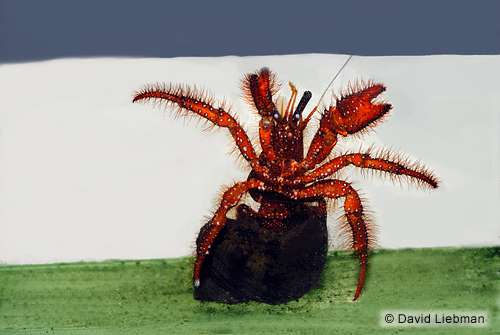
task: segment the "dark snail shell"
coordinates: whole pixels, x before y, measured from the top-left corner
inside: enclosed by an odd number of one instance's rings
[[[245,221],[241,222],[229,219],[224,229],[218,235],[211,248],[211,252],[204,260],[200,275],[200,286],[195,288],[194,295],[195,299],[203,301],[214,301],[232,304],[247,302],[250,300],[275,305],[298,299],[317,285],[325,264],[328,247],[328,235],[326,223],[326,218],[317,216],[309,217],[298,212],[290,219],[297,224],[287,230],[276,230],[264,228],[254,217],[247,217]],[[201,228],[200,235],[207,228],[208,224]],[[196,244],[200,243],[199,236]]]

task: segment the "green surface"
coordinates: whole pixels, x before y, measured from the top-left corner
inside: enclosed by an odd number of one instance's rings
[[[318,289],[314,289],[297,301],[275,306],[257,303],[233,305],[195,301],[192,296],[191,274],[193,258],[159,260],[86,262],[45,265],[0,265],[0,333],[59,334],[174,334],[178,333],[197,334],[439,334],[500,334],[500,246],[490,248],[468,249],[441,248],[431,249],[377,250],[372,253],[371,264],[366,286],[358,302],[352,302],[359,272],[357,261],[343,251],[329,252],[327,266]],[[389,328],[380,326],[381,314],[384,310],[480,310],[489,312],[489,326],[485,328],[451,327],[421,328]]]

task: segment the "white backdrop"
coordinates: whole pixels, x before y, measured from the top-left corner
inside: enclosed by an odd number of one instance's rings
[[[290,80],[302,90],[312,90],[311,108],[348,57],[344,55],[291,55],[291,56],[153,59],[64,59],[42,62],[0,66],[0,260],[4,263],[15,264],[89,260],[158,258],[186,256],[192,253],[197,232],[215,208],[221,186],[245,179],[247,172],[234,168],[234,158],[226,155],[230,148],[227,130],[204,132],[193,122],[186,126],[182,119],[174,120],[167,112],[151,106],[131,103],[132,96],[143,84],[161,82],[184,83],[206,87],[218,98],[232,102],[245,128],[255,129],[255,116],[248,113],[240,98],[239,81],[244,74],[268,65],[284,83]],[[487,245],[500,243],[500,108],[498,102],[500,91],[500,56],[428,56],[424,57],[353,57],[334,83],[333,90],[357,78],[372,78],[387,85],[385,96],[394,106],[388,121],[377,128],[377,133],[354,142],[354,148],[367,147],[371,144],[396,148],[430,167],[442,181],[441,188],[431,192],[405,188],[373,178],[364,179],[359,173],[348,173],[347,177],[364,194],[380,228],[379,244],[384,248]],[[349,150],[348,143],[342,142],[341,149]],[[283,93],[288,97],[290,93],[286,84]],[[324,101],[329,104],[331,95],[327,94]]]

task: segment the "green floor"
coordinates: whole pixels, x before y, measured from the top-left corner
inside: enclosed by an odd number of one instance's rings
[[[465,249],[444,248],[432,249],[378,250],[372,253],[371,266],[365,289],[359,301],[352,303],[359,269],[356,260],[343,252],[331,252],[322,279],[320,288],[311,291],[298,301],[276,306],[256,303],[232,305],[194,301],[191,283],[192,258],[162,260],[110,261],[95,263],[76,263],[24,266],[0,265],[0,333],[59,334],[143,334],[242,334],[496,334],[500,334],[500,247],[493,248]],[[410,328],[387,328],[380,325],[383,310],[441,311],[446,310],[488,311],[489,326],[481,328],[458,327]]]

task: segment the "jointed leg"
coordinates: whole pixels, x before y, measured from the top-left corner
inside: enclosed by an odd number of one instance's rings
[[[362,154],[358,153],[340,156],[331,160],[304,177],[298,177],[288,182],[292,185],[294,180],[303,183],[308,183],[319,179],[328,177],[335,172],[351,164],[357,167],[373,169],[392,174],[396,176],[405,176],[412,177],[421,186],[427,186],[433,188],[438,188],[438,180],[433,174],[424,167],[419,166],[414,163],[412,167],[403,159],[395,157],[379,158],[373,158],[367,153]],[[385,156],[390,156],[387,152]],[[400,162],[395,161],[400,159]]]
[[[174,86],[156,85],[156,86],[144,88],[141,92],[137,92],[132,102],[140,102],[153,100],[156,102],[168,102],[179,105],[179,109],[178,113],[184,110],[191,111],[203,119],[212,123],[217,126],[228,128],[238,147],[244,158],[248,161],[257,161],[257,156],[249,138],[235,118],[225,111],[223,107],[216,108],[211,105],[213,102],[211,98],[199,93],[194,90],[180,86]]]
[[[334,198],[345,197],[344,207],[346,219],[352,233],[352,247],[357,253],[361,268],[358,284],[354,299],[355,300],[359,297],[365,280],[369,247],[374,240],[374,236],[369,236],[370,228],[363,212],[363,207],[357,191],[353,189],[351,185],[344,181],[334,180],[321,181],[301,190],[295,190],[285,193],[287,195],[295,199],[307,198],[317,196],[323,196],[329,198]]]
[[[214,215],[210,222],[210,227],[205,231],[200,245],[197,250],[197,259],[194,270],[194,282],[195,286],[200,286],[200,271],[204,259],[209,253],[212,245],[216,237],[226,224],[227,220],[226,213],[233,207],[237,205],[242,195],[251,189],[257,189],[266,190],[267,188],[263,182],[258,180],[250,180],[235,185],[225,192],[221,201],[221,205]]]
[[[137,92],[132,102],[146,102],[152,100],[157,103],[169,103],[177,105],[177,115],[182,115],[187,111],[194,113],[185,116],[196,115],[216,126],[228,128],[240,152],[245,159],[250,162],[253,171],[265,181],[274,182],[276,181],[270,178],[268,168],[260,165],[258,158],[249,138],[241,126],[234,117],[222,107],[217,108],[213,107],[214,99],[206,95],[200,93],[193,89],[176,86],[158,85],[144,88],[141,92]],[[266,123],[261,121],[261,132],[265,133],[264,140],[267,144],[267,155],[274,158],[275,154],[270,145],[270,138],[266,138],[268,130],[262,126]],[[262,89],[273,91],[267,85]],[[272,81],[272,85],[277,85]],[[275,108],[273,104],[270,108]]]

